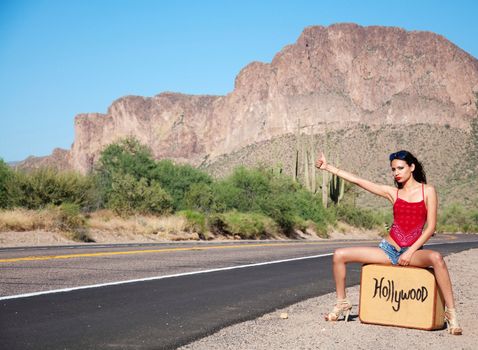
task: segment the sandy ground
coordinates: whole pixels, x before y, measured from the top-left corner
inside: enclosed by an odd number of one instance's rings
[[[68,234],[38,230],[36,231],[14,231],[0,232],[0,247],[40,246],[62,245],[75,244],[92,244],[90,243],[77,242],[69,239]],[[100,244],[117,243],[155,243],[183,240],[198,240],[199,236],[195,233],[182,232],[175,235],[163,236],[155,234],[137,234],[126,232],[103,232],[95,230],[91,230],[88,234],[95,242]],[[379,239],[379,232],[375,230],[362,230],[344,224],[340,224],[339,229],[329,233],[330,239]],[[314,234],[299,234],[300,239],[312,239],[316,240],[321,239]],[[215,241],[228,240],[231,239],[219,236],[214,239]]]
[[[42,246],[67,245],[76,245],[80,244],[91,245],[91,243],[87,243],[75,241],[69,238],[68,234],[64,233],[45,231],[37,230],[39,231],[14,231],[0,232],[0,247]],[[183,240],[198,240],[197,234],[182,233],[175,238],[172,234],[167,240],[162,236],[151,234],[118,233],[106,232],[92,231],[87,234],[98,244],[117,243],[156,243]]]
[[[445,258],[451,274],[460,323],[465,333],[461,336],[452,336],[444,330],[430,331],[363,324],[358,320],[358,308],[359,290],[358,286],[347,289],[348,295],[354,305],[351,315],[353,319],[348,322],[325,322],[322,315],[329,312],[335,302],[335,294],[329,294],[301,302],[253,320],[228,327],[210,336],[179,349],[209,350],[220,349],[317,349],[477,349],[476,340],[478,336],[478,289],[478,248],[451,255]],[[281,313],[288,313],[288,319],[280,319]]]
[[[70,244],[74,242],[70,239],[68,239],[65,235],[58,233],[39,230],[37,231],[25,231],[15,232],[17,231],[0,232],[0,247],[8,247],[31,246],[61,245],[66,244]]]

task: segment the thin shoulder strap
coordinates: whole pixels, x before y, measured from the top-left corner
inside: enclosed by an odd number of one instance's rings
[[[424,190],[424,185],[422,182],[422,195],[423,201],[425,201]]]
[[[396,199],[397,200],[399,198],[398,195],[399,188],[397,188]]]

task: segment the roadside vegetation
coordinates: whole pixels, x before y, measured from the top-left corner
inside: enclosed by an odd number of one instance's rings
[[[206,173],[188,165],[176,164],[169,160],[156,161],[147,147],[131,137],[106,147],[93,171],[87,175],[70,172],[60,172],[50,169],[40,169],[26,173],[13,170],[0,160],[0,231],[18,231],[45,230],[61,232],[78,241],[92,241],[90,231],[126,232],[156,236],[167,239],[211,239],[215,237],[227,237],[240,239],[293,238],[308,234],[325,237],[342,222],[354,227],[385,232],[391,223],[391,214],[355,207],[345,191],[345,200],[336,203],[330,200],[328,206],[324,208],[320,187],[315,194],[290,177],[267,168],[253,168],[237,167],[230,176],[216,180]],[[466,210],[458,204],[443,209],[439,216],[438,232],[478,232],[478,211]]]

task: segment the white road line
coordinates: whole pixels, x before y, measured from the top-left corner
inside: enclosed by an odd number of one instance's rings
[[[324,254],[287,259],[265,262],[250,264],[227,267],[205,270],[182,273],[138,279],[129,280],[82,286],[76,287],[44,291],[15,295],[0,297],[0,301],[3,300],[17,299],[50,294],[74,291],[79,290],[126,284],[139,282],[156,280],[201,274],[221,271],[225,271],[245,268],[268,265],[281,263],[301,260],[312,259],[333,255],[333,252]]]

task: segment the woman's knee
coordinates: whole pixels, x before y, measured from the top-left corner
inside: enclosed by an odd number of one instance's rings
[[[333,257],[333,262],[336,263],[346,262],[346,250],[342,248],[339,248],[335,250]]]
[[[431,261],[434,268],[438,268],[443,267],[446,265],[442,256],[439,252],[433,251],[430,256]]]

